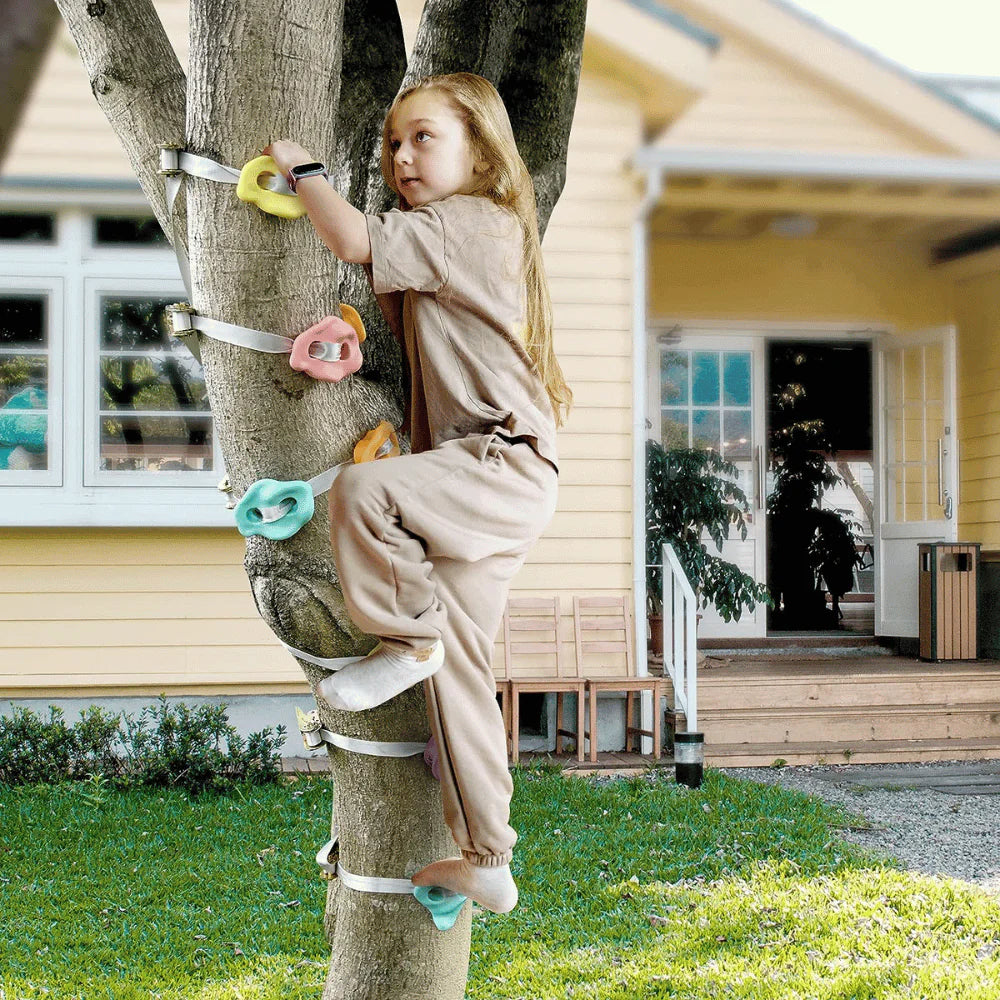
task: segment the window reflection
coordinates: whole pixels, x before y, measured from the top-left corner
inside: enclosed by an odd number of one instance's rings
[[[47,298],[43,295],[11,295],[0,297],[0,472],[42,471],[47,469],[49,448]]]
[[[107,471],[183,472],[213,470],[213,426],[201,364],[171,339],[166,312],[167,299],[108,297],[102,299],[100,370],[100,469]]]

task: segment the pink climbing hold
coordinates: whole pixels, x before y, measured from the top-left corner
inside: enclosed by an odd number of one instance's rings
[[[352,325],[339,317],[327,316],[294,339],[290,359],[291,367],[321,381],[337,382],[361,369],[362,359],[357,331]]]
[[[440,769],[440,757],[438,747],[435,738],[432,736],[429,740],[424,751],[423,756],[424,762],[430,769],[434,778],[439,781],[441,780]]]

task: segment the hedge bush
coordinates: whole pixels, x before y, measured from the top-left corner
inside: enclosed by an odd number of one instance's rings
[[[285,726],[269,727],[243,738],[229,721],[226,704],[189,706],[183,703],[169,703],[162,695],[155,704],[144,707],[137,717],[92,706],[81,712],[79,721],[69,726],[61,709],[49,705],[47,717],[15,705],[10,716],[0,716],[0,785],[51,784],[97,777],[120,786],[176,787],[197,793],[243,783],[259,785],[277,782],[281,776],[280,752],[286,733]]]

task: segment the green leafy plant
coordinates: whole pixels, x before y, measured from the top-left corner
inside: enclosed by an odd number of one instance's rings
[[[138,717],[110,713],[96,705],[85,709],[74,726],[68,725],[61,710],[50,705],[47,717],[16,705],[9,716],[0,716],[0,785],[8,786],[88,780],[91,791],[109,783],[118,786],[139,785],[180,788],[190,791],[221,790],[231,785],[245,783],[260,785],[275,782],[281,778],[280,752],[286,733],[285,727],[267,728],[243,738],[229,721],[225,705],[201,705],[193,708],[182,703],[169,704],[163,696],[154,705],[145,707]]]
[[[772,527],[769,538],[769,587],[777,605],[772,624],[793,628],[838,627],[840,597],[854,588],[854,567],[862,564],[856,548],[860,525],[843,512],[821,506],[824,494],[842,481],[826,460],[836,452],[822,420],[801,418],[799,412],[805,401],[805,389],[791,382],[776,393],[776,412],[781,419],[771,434],[773,488],[766,501]],[[833,597],[833,611],[826,609],[826,591]]]
[[[647,607],[651,615],[662,614],[662,547],[666,542],[672,545],[685,572],[703,607],[714,605],[725,621],[739,620],[744,610],[753,610],[758,603],[770,604],[767,587],[711,551],[703,539],[706,533],[719,550],[734,526],[744,540],[748,536],[744,515],[750,510],[747,498],[734,482],[738,469],[711,450],[680,448],[666,449],[659,443],[651,440],[646,443],[646,529]]]

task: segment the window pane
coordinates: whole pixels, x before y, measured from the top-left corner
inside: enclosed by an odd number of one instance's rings
[[[47,338],[46,307],[46,300],[44,296],[13,295],[0,297],[0,348],[29,346],[36,350],[45,346]]]
[[[720,410],[692,410],[692,425],[693,447],[721,451],[720,426]]]
[[[98,245],[115,244],[167,246],[168,242],[156,219],[152,217],[135,218],[137,217],[99,216],[94,219],[94,242]]]
[[[24,471],[29,470],[45,470],[48,466],[48,417],[46,383],[46,359],[42,357],[0,357],[0,470]]]
[[[213,467],[212,440],[212,422],[210,417],[130,416],[124,414],[113,417],[103,417],[101,421],[101,448],[100,469],[108,471],[143,471],[147,472],[210,471]]]
[[[666,409],[662,411],[661,424],[661,443],[665,449],[688,448],[688,409]]]
[[[101,407],[103,411],[116,410],[170,411],[183,410],[206,411],[210,409],[201,365],[192,356],[179,354],[154,356],[106,355],[101,357]]]
[[[156,351],[170,351],[173,347],[166,310],[172,300],[145,298],[121,298],[103,297],[102,302],[101,349]]]
[[[697,352],[692,352],[692,404],[697,405],[719,405],[719,366],[720,356],[719,352]]]
[[[0,469],[13,471],[44,470],[48,468],[48,359],[44,353],[47,342],[46,300],[44,296],[13,295],[0,298]]]
[[[666,351],[661,355],[661,401],[663,405],[687,405],[689,398],[688,392],[689,376],[688,370],[689,360],[688,352]]]
[[[55,229],[53,216],[44,214],[6,213],[0,213],[0,241],[53,243]]]
[[[725,404],[732,406],[750,406],[751,400],[751,356],[749,352],[727,353],[723,355]]]
[[[170,337],[165,309],[170,300],[147,297],[106,297],[102,299],[100,378],[100,470],[112,472],[197,472],[213,470],[212,440],[213,428],[202,366]]]
[[[723,455],[727,460],[735,462],[751,460],[750,426],[750,410],[723,410],[724,428]]]

